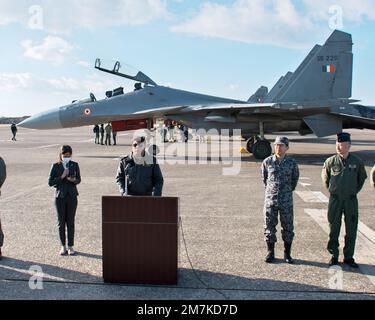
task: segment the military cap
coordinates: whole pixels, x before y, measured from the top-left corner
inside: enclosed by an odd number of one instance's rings
[[[348,133],[341,133],[337,134],[337,142],[341,143],[342,142],[351,142],[351,135]]]
[[[289,139],[287,137],[283,137],[279,136],[277,137],[276,138],[274,144],[275,145],[283,144],[287,146],[288,148],[289,144]]]

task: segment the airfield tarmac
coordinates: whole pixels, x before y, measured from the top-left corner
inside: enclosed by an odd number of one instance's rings
[[[282,263],[283,247],[279,225],[277,251],[278,262],[271,265],[264,263],[266,248],[263,239],[263,217],[262,212],[264,192],[260,176],[260,162],[247,154],[241,156],[238,149],[234,153],[234,162],[241,165],[240,175],[223,176],[223,164],[161,164],[165,180],[163,196],[180,196],[180,211],[186,244],[180,235],[179,282],[177,286],[163,287],[145,286],[109,285],[103,283],[101,257],[101,195],[117,195],[115,176],[119,158],[130,151],[132,133],[123,133],[118,136],[118,145],[109,147],[94,145],[91,127],[50,131],[34,131],[20,128],[17,142],[11,142],[9,126],[0,126],[0,154],[7,163],[8,176],[0,200],[1,221],[5,235],[4,258],[0,263],[0,299],[199,299],[375,299],[375,192],[367,180],[360,196],[360,227],[357,245],[356,258],[361,267],[358,272],[342,265],[342,272],[328,269],[329,254],[326,250],[328,225],[325,218],[328,194],[322,187],[320,173],[324,160],[335,152],[335,137],[317,139],[312,136],[302,137],[291,133],[291,154],[299,163],[301,175],[300,183],[294,196],[296,237],[293,248],[294,266]],[[82,178],[76,224],[76,248],[78,255],[74,257],[58,257],[59,246],[53,202],[53,191],[47,184],[50,165],[58,159],[58,149],[61,144],[72,144],[74,160],[80,163]],[[368,174],[375,163],[375,141],[373,131],[348,130],[353,134],[353,152],[365,161]],[[31,266],[40,266],[44,274],[43,290],[30,290],[29,283]],[[219,147],[217,137],[213,137],[210,145],[211,151]],[[272,140],[275,136],[266,136]]]

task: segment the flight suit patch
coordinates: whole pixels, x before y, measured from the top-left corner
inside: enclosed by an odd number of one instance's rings
[[[333,168],[332,166],[331,173],[331,174],[335,176],[340,174],[342,170],[341,169],[339,166],[334,166]]]

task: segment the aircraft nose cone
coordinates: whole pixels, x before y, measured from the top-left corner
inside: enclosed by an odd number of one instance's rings
[[[51,129],[55,129],[62,128],[59,115],[59,109],[56,109],[49,111],[38,114],[27,119],[21,122],[19,125],[21,127],[32,129],[46,130]]]

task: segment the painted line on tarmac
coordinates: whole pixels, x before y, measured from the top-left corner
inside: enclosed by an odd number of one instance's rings
[[[74,143],[83,143],[94,142],[94,139],[87,139],[87,140],[73,141],[71,142]]]
[[[362,274],[366,275],[373,285],[375,286],[375,232],[361,222],[359,222],[358,233],[356,244],[356,257],[360,264],[360,270]],[[327,209],[304,209],[304,212],[308,215],[329,235],[330,230],[327,219]],[[342,229],[340,233],[340,243],[343,244],[344,242],[344,222],[342,225]]]
[[[37,147],[31,147],[25,149],[45,149],[53,147],[61,146],[61,144],[54,144],[50,145],[46,145]]]
[[[20,197],[24,197],[32,194],[37,190],[48,187],[45,185],[47,184],[43,184],[39,185],[29,189],[28,190],[27,192],[20,192],[13,195],[9,197],[2,198],[1,202],[4,203],[12,201]]]
[[[26,140],[24,139],[18,139],[15,141],[14,141],[10,139],[8,140],[0,140],[0,142],[12,144],[14,143],[15,144],[18,142],[22,142]]]
[[[1,268],[7,270],[28,276],[31,278],[34,275],[28,271],[30,270],[28,270],[22,269],[14,267],[7,266],[3,264],[2,263]],[[71,283],[72,282],[64,278],[54,276],[43,272],[43,280],[50,281],[63,282],[67,284]],[[18,280],[22,280],[24,279],[20,279]],[[36,265],[38,265],[37,262]]]
[[[297,195],[305,202],[310,203],[328,203],[329,201],[329,200],[322,192],[318,191],[296,191]]]
[[[300,182],[299,184],[303,187],[311,186],[312,185],[308,183],[304,183]]]

